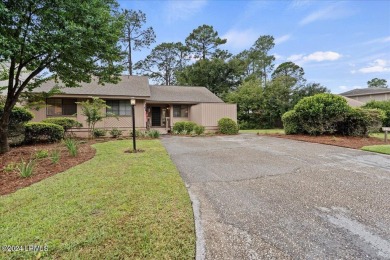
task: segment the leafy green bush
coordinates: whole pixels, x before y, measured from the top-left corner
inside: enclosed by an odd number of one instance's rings
[[[197,124],[195,122],[187,121],[185,122],[184,123],[184,129],[188,135],[189,134],[192,133],[194,130],[195,126],[197,126]]]
[[[218,129],[219,133],[231,135],[236,134],[238,134],[239,128],[236,122],[230,118],[223,118],[218,121]]]
[[[156,130],[151,130],[147,132],[148,137],[153,138],[159,138],[160,136],[160,132]]]
[[[62,117],[53,117],[42,120],[42,122],[47,123],[51,123],[59,125],[63,127],[65,132],[67,132],[70,128],[77,127],[82,127],[83,125],[79,122],[76,120],[72,118]]]
[[[50,155],[49,154],[48,150],[40,150],[35,153],[35,158],[37,159],[41,159],[46,158]]]
[[[185,129],[185,121],[181,121],[183,122],[176,122],[173,127],[173,131],[176,132],[180,133],[184,131]]]
[[[371,132],[375,132],[379,131],[382,125],[382,121],[384,117],[384,112],[380,110],[374,109],[352,108],[346,113],[344,121],[339,123],[337,133],[344,135],[353,136],[367,136]]]
[[[79,143],[74,139],[70,138],[66,138],[65,140],[64,138],[64,143],[69,152],[69,153],[72,157],[76,157],[78,153],[78,149]]]
[[[302,128],[302,132],[312,135],[329,134],[333,134],[337,132],[337,127],[339,123],[343,121],[346,114],[350,108],[346,101],[343,97],[336,95],[325,93],[319,94],[310,97],[306,97],[302,99],[295,105],[294,109],[299,119],[300,127]]]
[[[196,125],[194,128],[194,130],[193,130],[196,135],[200,135],[204,134],[205,130],[205,127],[200,125]]]
[[[112,137],[115,138],[120,137],[122,135],[123,131],[116,128],[114,128],[109,132]]]
[[[390,100],[386,100],[388,101],[371,101],[367,103],[363,106],[363,108],[372,109],[379,109],[384,111],[385,115],[382,121],[383,122],[383,126],[385,126],[389,127],[390,125]]]
[[[282,119],[284,128],[286,134],[297,134],[302,132],[302,131],[300,127],[299,119],[298,115],[295,110],[291,110],[282,115]]]
[[[104,137],[106,134],[106,130],[102,129],[94,129],[92,133],[94,135],[92,136],[96,138],[100,137]]]
[[[17,167],[17,168],[19,172],[20,176],[24,178],[29,177],[32,175],[35,163],[35,161],[33,160],[28,161],[30,162],[24,162],[22,158],[21,164],[20,162]]]
[[[22,144],[25,138],[25,128],[24,124],[29,121],[33,118],[33,114],[31,112],[24,108],[20,107],[14,107],[11,112],[8,130],[8,134],[9,144],[12,145],[18,145]],[[3,114],[4,110],[4,106],[0,106],[0,118]]]
[[[26,143],[43,142],[53,142],[58,141],[62,139],[64,135],[64,130],[62,126],[56,124],[46,123],[40,123],[30,122],[25,125],[25,139]]]

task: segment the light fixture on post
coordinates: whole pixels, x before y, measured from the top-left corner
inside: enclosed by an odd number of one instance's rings
[[[133,97],[131,97],[130,101],[132,113],[132,126],[133,130],[132,134],[133,138],[133,152],[136,152],[136,141],[135,124],[135,109],[136,99]]]

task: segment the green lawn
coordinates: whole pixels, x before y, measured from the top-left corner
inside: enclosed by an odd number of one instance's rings
[[[390,154],[390,145],[375,145],[371,146],[365,146],[361,148],[362,150],[374,152],[385,154]]]
[[[135,154],[124,153],[132,144],[127,140],[94,144],[97,151],[96,155],[92,160],[9,195],[0,197],[0,237],[1,245],[47,245],[49,251],[40,253],[50,258],[73,259],[126,259],[130,258],[167,259],[193,259],[195,252],[195,239],[192,208],[188,194],[176,168],[159,140],[138,141],[138,147],[147,151]],[[31,259],[36,256],[38,252],[6,252],[0,251],[0,258]]]
[[[284,129],[251,129],[249,130],[240,130],[239,133],[253,133],[258,134],[256,133],[263,134],[284,134]]]
[[[378,138],[382,140],[384,140],[384,135],[386,134],[382,133],[370,133],[370,137],[374,137]],[[390,135],[388,135],[388,138],[390,138]]]

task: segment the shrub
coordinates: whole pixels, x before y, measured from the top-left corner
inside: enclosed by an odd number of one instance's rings
[[[102,129],[94,129],[92,133],[94,135],[92,136],[96,138],[100,137],[104,137],[106,134],[106,130]]]
[[[12,145],[19,145],[24,142],[25,136],[25,128],[24,124],[29,121],[33,118],[33,114],[31,112],[24,108],[20,107],[14,107],[11,112],[8,130],[8,134],[9,144]],[[0,106],[0,118],[3,114],[4,110],[4,106]]]
[[[47,123],[51,123],[59,125],[63,127],[65,132],[67,132],[70,128],[77,127],[81,127],[83,126],[81,123],[74,119],[65,117],[51,117],[53,118],[49,118],[42,120],[42,122]]]
[[[194,128],[194,131],[196,135],[200,135],[204,134],[205,130],[205,127],[200,125],[196,125]]]
[[[368,136],[369,132],[375,132],[379,131],[382,125],[382,122],[384,115],[383,111],[374,109],[351,108],[347,113],[343,122],[340,122],[338,128],[338,133],[341,134],[351,136]]]
[[[185,123],[184,121],[182,122],[176,122],[173,127],[173,131],[176,132],[180,133],[184,131],[185,127]]]
[[[41,150],[35,153],[35,157],[36,159],[40,159],[47,158],[49,155],[48,150]]]
[[[123,131],[116,128],[114,128],[109,132],[112,137],[115,138],[119,137],[121,136]]]
[[[188,135],[189,134],[192,133],[194,131],[194,127],[198,125],[195,122],[187,121],[185,122],[184,123],[184,129]]]
[[[151,138],[159,138],[160,134],[160,132],[156,130],[152,130],[148,131],[147,135]]]
[[[76,157],[78,153],[78,145],[79,145],[77,141],[76,140],[71,138],[66,138],[68,139],[64,139],[64,143],[69,152],[69,153],[72,157]]]
[[[20,162],[17,167],[17,168],[19,172],[20,176],[24,178],[29,177],[32,175],[34,166],[35,165],[35,161],[33,160],[28,161],[30,162],[24,162],[22,158],[21,164]]]
[[[52,150],[51,157],[51,162],[54,164],[58,163],[60,159],[61,154],[60,150],[54,150],[53,152]]]
[[[3,167],[3,170],[6,172],[13,172],[16,168],[17,170],[17,164],[13,162],[10,163]]]
[[[62,126],[56,124],[48,123],[36,123],[30,122],[32,123],[27,123],[25,126],[25,140],[27,143],[38,142],[54,142],[62,139],[64,135],[64,130]]]
[[[306,133],[312,135],[329,134],[333,134],[337,132],[337,127],[339,123],[343,121],[346,114],[350,108],[344,98],[340,96],[327,93],[323,93],[301,99],[294,107],[303,133]]]
[[[282,115],[282,120],[284,128],[286,134],[297,134],[302,132],[301,128],[300,127],[299,119],[298,115],[295,110],[291,110]]]
[[[363,106],[363,108],[374,109],[379,109],[384,111],[384,117],[382,121],[383,122],[383,126],[390,126],[390,100],[386,100],[388,101],[371,101],[367,103]]]
[[[236,122],[230,118],[223,118],[218,121],[218,131],[223,134],[227,134],[231,135],[233,134],[237,134],[239,130],[239,128]]]

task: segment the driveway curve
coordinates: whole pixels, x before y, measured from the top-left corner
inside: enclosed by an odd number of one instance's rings
[[[169,136],[161,139],[179,171],[187,186],[195,207],[199,214],[197,226],[197,259],[390,259],[390,157],[351,149],[255,135],[245,134],[236,136],[223,136],[199,138]]]

